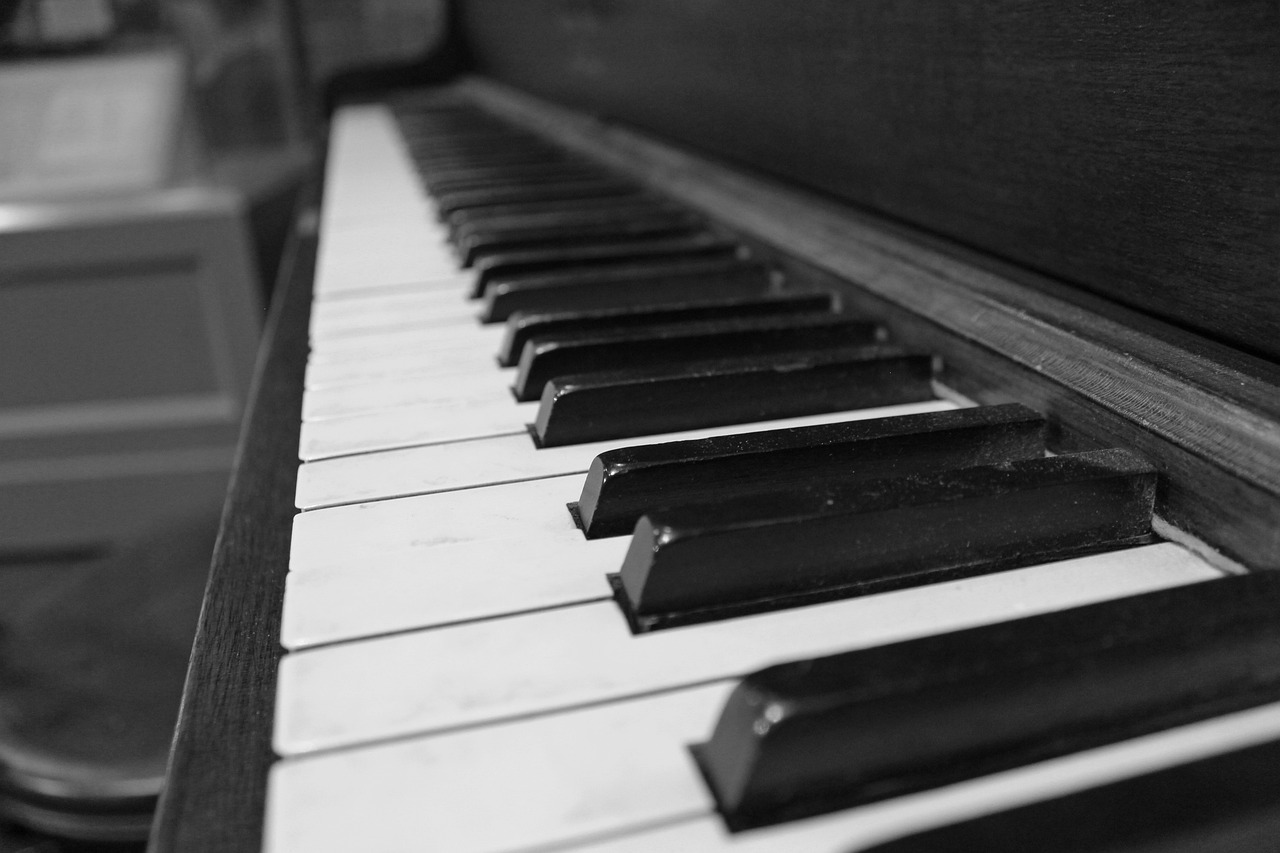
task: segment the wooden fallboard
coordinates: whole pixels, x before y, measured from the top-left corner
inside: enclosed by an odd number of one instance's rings
[[[1199,0],[1150,4],[1096,0],[1068,4],[1006,0],[949,3],[824,0],[643,0],[470,0],[462,5],[464,32],[482,73],[545,98],[641,128],[905,221],[1153,315],[1274,359],[1280,349],[1280,10],[1267,0],[1228,4]]]

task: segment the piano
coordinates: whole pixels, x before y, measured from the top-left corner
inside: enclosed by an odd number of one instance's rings
[[[1269,677],[1269,572],[1280,567],[1280,138],[1280,20],[1268,2],[1117,4],[748,2],[469,0],[451,5],[447,41],[429,58],[340,103],[332,116],[321,202],[301,216],[270,317],[150,849],[159,851],[819,851],[969,849],[948,832],[1051,830],[1059,840],[1110,803],[1145,803],[1154,783],[1199,804],[1186,779],[1215,770],[1245,778],[1275,826],[1275,778],[1260,770],[1280,734],[1280,696]],[[821,747],[795,747],[776,770],[783,776],[855,744],[867,755],[938,751],[919,776],[809,801],[801,784],[758,814],[740,806],[765,772],[740,773],[743,754],[765,766],[789,713],[820,720],[833,686],[865,697]],[[1018,761],[983,752],[972,764],[956,743],[1056,718]],[[609,523],[609,499],[687,462],[685,505],[655,491]],[[918,456],[875,449],[981,421],[1019,451],[922,439]],[[840,471],[782,442],[835,434],[872,448]],[[1027,695],[981,675],[1004,666],[1066,672]],[[1223,691],[1201,706],[1175,690],[1200,678]],[[1120,707],[1146,690],[1174,697],[1161,712]],[[822,560],[874,564],[875,572],[832,578]],[[1150,653],[1131,669],[1108,656],[1132,640]],[[845,666],[885,676],[855,690]],[[1213,681],[1238,667],[1253,688]],[[906,697],[882,711],[864,693]],[[1100,735],[1096,713],[1126,723]],[[1201,824],[1173,836],[1194,847]]]

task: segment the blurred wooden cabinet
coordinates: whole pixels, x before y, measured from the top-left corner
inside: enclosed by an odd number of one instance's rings
[[[246,221],[238,195],[207,188],[177,188],[118,198],[0,207],[0,554],[91,548],[148,526],[166,515],[218,510],[225,490],[254,361],[262,308]]]

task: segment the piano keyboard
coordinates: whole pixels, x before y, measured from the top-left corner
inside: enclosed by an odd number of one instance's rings
[[[1163,542],[648,633],[633,633],[606,577],[627,556],[629,537],[586,539],[565,506],[580,499],[587,471],[600,453],[639,445],[958,410],[964,402],[934,399],[539,448],[527,428],[547,402],[515,402],[510,389],[517,368],[496,365],[506,328],[476,322],[484,306],[468,299],[483,271],[460,267],[409,151],[431,145],[410,118],[407,140],[389,107],[368,105],[342,108],[333,119],[311,325],[293,542],[284,607],[274,741],[279,758],[270,775],[264,850],[279,853],[361,850],[534,851],[560,850],[848,851],[923,828],[1098,785],[1280,735],[1280,705],[1262,706],[952,785],[737,834],[727,830],[688,747],[706,740],[729,693],[742,675],[771,664],[876,646],[1217,578],[1222,573],[1179,545]],[[576,172],[567,162],[557,177],[530,165],[528,186],[577,186],[577,195],[601,199],[628,189]],[[672,235],[627,237],[645,252]],[[542,257],[527,250],[516,268],[537,271]],[[532,163],[517,151],[495,159]]]

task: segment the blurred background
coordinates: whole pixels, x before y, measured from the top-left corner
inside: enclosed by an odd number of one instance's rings
[[[0,852],[141,850],[159,789],[214,539],[272,285],[294,222],[320,165],[326,84],[353,69],[411,61],[425,53],[442,32],[442,3],[429,0],[0,0]]]

